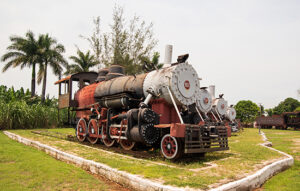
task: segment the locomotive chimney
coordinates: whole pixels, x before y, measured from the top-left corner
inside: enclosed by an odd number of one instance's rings
[[[215,96],[215,85],[210,85],[209,88],[209,92],[213,98],[214,100]]]
[[[166,68],[164,67],[169,67],[171,65],[172,59],[172,52],[173,46],[171,45],[166,45],[165,48],[165,53],[164,66],[162,67]]]

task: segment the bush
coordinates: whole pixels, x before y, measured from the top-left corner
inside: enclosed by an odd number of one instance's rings
[[[30,97],[31,94],[29,90],[25,91],[23,88],[15,91],[13,87],[9,88],[9,89],[5,86],[0,86],[0,129],[17,129],[40,128],[48,128],[54,126],[58,126],[67,120],[67,110],[61,110],[60,115],[60,121],[58,121],[57,99],[53,98],[51,99],[48,97],[42,105],[40,96]]]
[[[25,128],[23,129],[32,128],[47,128],[52,126],[56,126],[59,124],[57,120],[57,110],[55,107],[51,107],[40,104],[27,105],[25,101],[13,101],[6,103],[0,100],[0,129],[14,129]]]

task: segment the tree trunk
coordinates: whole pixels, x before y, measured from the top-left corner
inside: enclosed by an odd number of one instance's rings
[[[31,97],[34,97],[35,95],[35,91],[36,79],[35,72],[36,74],[35,69],[36,64],[33,64],[32,67],[32,73],[31,88]]]
[[[47,63],[45,63],[44,70],[43,84],[42,89],[41,101],[43,104],[45,100],[46,86],[47,71]]]

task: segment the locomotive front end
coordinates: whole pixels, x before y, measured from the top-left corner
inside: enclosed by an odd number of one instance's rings
[[[164,131],[161,140],[161,151],[165,158],[172,159],[176,159],[186,154],[204,153],[209,152],[228,149],[227,132],[227,128],[217,123],[210,122],[206,122],[200,113],[204,113],[204,115],[212,109],[212,98],[206,89],[200,88],[199,77],[193,66],[185,62],[183,63],[177,63],[161,70],[156,70],[149,73],[145,79],[143,89],[146,97],[150,96],[154,97],[149,104],[152,110],[160,116],[159,124],[154,126]],[[196,118],[200,118],[200,120],[193,120]]]

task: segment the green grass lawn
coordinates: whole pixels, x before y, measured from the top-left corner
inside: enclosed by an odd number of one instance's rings
[[[155,180],[165,184],[183,187],[189,186],[188,187],[208,189],[209,185],[222,182],[223,183],[238,179],[250,174],[266,165],[265,161],[275,160],[283,156],[275,152],[270,150],[259,145],[262,141],[257,129],[245,129],[245,131],[229,139],[230,150],[226,151],[209,153],[203,158],[198,158],[195,160],[173,163],[169,161],[165,161],[160,157],[149,160],[140,160],[125,158],[115,154],[108,153],[98,149],[91,149],[81,144],[51,137],[34,134],[29,130],[10,130],[12,132],[31,139],[36,140],[72,154],[109,165],[114,168]],[[74,129],[53,129],[49,130],[74,135]],[[173,166],[162,166],[151,162],[158,162],[164,164],[168,164]],[[211,166],[209,168],[208,162]]]
[[[79,168],[69,164],[56,160],[45,153],[34,148],[22,144],[10,139],[0,131],[0,190],[40,190],[106,190],[107,186],[103,182]]]
[[[293,191],[300,190],[300,131],[282,130],[273,130],[263,129],[267,137],[272,143],[274,148],[287,153],[294,157],[294,165],[290,168],[283,172],[275,176],[265,183],[262,188],[265,190],[269,190],[271,191],[275,190],[286,191]]]

